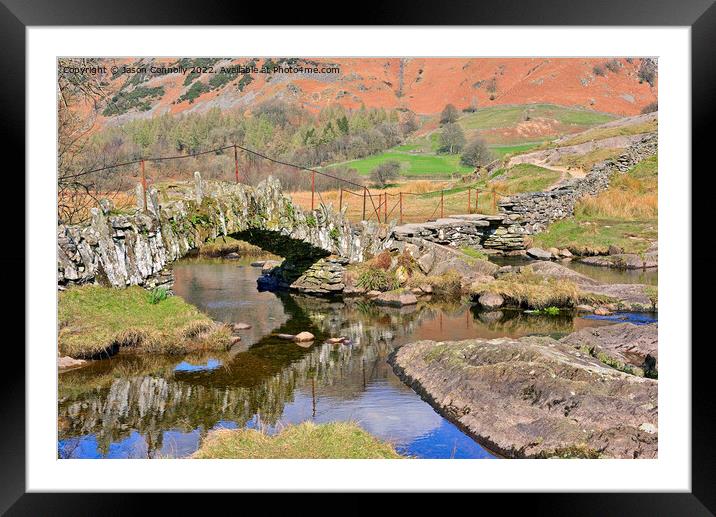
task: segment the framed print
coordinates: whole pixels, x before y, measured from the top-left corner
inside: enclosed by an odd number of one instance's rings
[[[17,158],[25,128],[25,181],[7,192],[24,214],[24,246],[12,240],[7,271],[25,270],[25,356],[17,348],[5,379],[2,508],[12,514],[129,510],[132,492],[530,492],[530,502],[564,513],[669,513],[710,514],[714,511],[710,388],[696,383],[708,378],[710,348],[693,339],[692,321],[706,305],[692,299],[692,274],[705,272],[704,253],[692,256],[696,224],[709,220],[692,210],[710,205],[692,197],[692,172],[706,154],[714,71],[710,65],[716,12],[708,2],[614,5],[552,2],[494,6],[488,16],[473,5],[419,6],[404,19],[397,5],[388,3],[372,25],[342,26],[236,26],[203,13],[185,14],[161,2],[141,7],[140,25],[128,9],[69,2],[4,3],[2,32],[8,73],[3,88],[9,154]],[[243,13],[264,20],[255,5]]]

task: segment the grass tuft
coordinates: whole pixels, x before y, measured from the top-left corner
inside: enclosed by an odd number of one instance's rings
[[[76,358],[93,358],[111,355],[122,348],[139,352],[172,354],[204,350],[226,350],[230,345],[230,332],[227,327],[215,323],[206,315],[177,296],[170,296],[160,303],[152,304],[145,290],[137,286],[119,289],[89,285],[71,288],[59,294],[58,309],[60,328],[58,339],[60,354]]]
[[[473,295],[480,295],[486,293],[500,294],[508,304],[531,309],[545,309],[549,307],[574,307],[584,299],[577,285],[572,281],[539,275],[534,272],[531,267],[523,267],[519,273],[509,273],[504,275],[492,282],[476,286]]]
[[[354,423],[344,422],[336,422],[317,425],[311,422],[305,422],[297,425],[286,426],[278,435],[271,436],[255,429],[219,430],[210,432],[201,447],[193,454],[192,458],[207,459],[397,459],[401,457],[390,444],[377,439]]]
[[[420,274],[415,274],[409,280],[408,287],[419,287],[425,284],[432,286],[433,296],[439,298],[459,298],[462,294],[462,276],[454,270],[449,270],[440,275],[433,275],[427,276]]]

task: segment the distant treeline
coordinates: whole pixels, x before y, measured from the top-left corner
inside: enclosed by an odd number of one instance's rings
[[[146,119],[136,119],[118,126],[108,126],[92,136],[87,155],[87,164],[106,165],[147,157],[189,155],[211,149],[237,144],[283,161],[311,167],[360,158],[380,152],[399,144],[420,126],[418,118],[410,111],[361,108],[352,112],[338,105],[324,108],[316,115],[284,101],[274,100],[259,105],[249,113],[214,108],[202,113],[174,115],[167,114]],[[190,178],[193,171],[199,170],[204,177],[229,180],[234,178],[234,156],[232,150],[184,159],[147,164],[148,173],[155,181],[167,178]],[[240,152],[240,168],[243,179],[255,184],[270,173],[279,177],[287,190],[300,190],[310,187],[310,174],[274,164],[260,158]],[[136,166],[101,173],[101,182],[108,189],[116,188],[119,176],[136,173]],[[333,167],[330,172],[360,183],[357,172]],[[319,179],[319,188],[332,188],[334,183]]]

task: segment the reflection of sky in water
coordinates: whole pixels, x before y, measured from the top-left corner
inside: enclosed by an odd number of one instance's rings
[[[205,364],[193,364],[183,361],[177,365],[173,371],[182,372],[209,371],[217,368],[221,366],[221,362],[217,359],[208,359]]]
[[[658,315],[655,313],[622,313],[618,312],[610,315],[598,315],[594,314],[584,315],[583,318],[588,319],[618,322],[627,322],[639,325],[641,325],[658,322]]]
[[[391,442],[402,454],[423,458],[491,458],[491,455],[454,425],[440,416],[412,391],[396,389],[384,379],[374,379],[359,396],[349,400],[320,395],[320,388],[317,388],[316,403],[316,416],[312,419],[313,407],[313,400],[310,390],[298,392],[294,401],[286,405],[280,421],[282,425],[298,423],[309,420],[319,423],[325,423],[335,421],[353,421],[378,438]],[[280,431],[281,425],[263,429],[270,433]],[[251,420],[247,426],[253,428],[257,427],[257,420]]]
[[[112,459],[135,458],[146,458],[148,449],[145,437],[138,432],[134,431],[126,438],[118,442],[111,442],[107,455],[103,456],[99,449],[94,435],[88,435],[78,438],[59,440],[58,445],[58,457],[64,458],[98,459],[103,458]],[[189,432],[184,432],[175,430],[163,431],[162,436],[162,448],[156,453],[154,457],[173,458],[187,457],[197,450],[200,444],[201,434],[200,428]],[[236,423],[228,421],[221,421],[211,429],[237,429]]]

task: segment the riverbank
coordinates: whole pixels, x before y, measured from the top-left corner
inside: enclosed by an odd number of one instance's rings
[[[424,264],[426,255],[407,245],[399,252],[384,251],[364,264],[348,267],[342,279],[343,295],[362,297],[377,305],[411,306],[419,301],[469,299],[489,311],[505,307],[531,310],[554,309],[574,309],[601,314],[617,311],[656,312],[658,304],[657,286],[632,283],[626,284],[602,282],[575,271],[564,265],[548,261],[535,261],[527,265],[500,265],[456,250],[445,251],[442,255],[432,258],[429,267]]]
[[[658,445],[658,381],[634,374],[638,367],[633,363],[656,365],[648,352],[628,355],[632,344],[600,339],[600,332],[584,332],[558,340],[546,337],[501,338],[492,340],[474,339],[441,342],[419,341],[404,345],[390,355],[388,360],[397,375],[440,413],[465,430],[485,447],[509,458],[657,458]],[[616,329],[612,334],[623,337],[624,332],[643,334],[645,346],[656,348],[656,325],[640,327],[624,323],[625,329]]]
[[[58,294],[58,310],[59,328],[58,343],[60,355],[78,359],[92,359],[108,357],[118,352],[120,348],[130,351],[158,354],[176,354],[207,350],[226,350],[231,346],[232,338],[229,327],[215,322],[208,316],[177,296],[167,296],[165,291],[158,290],[150,291],[134,286],[122,290],[94,285],[68,288]]]
[[[212,431],[192,457],[198,459],[397,459],[402,457],[389,443],[376,438],[353,422],[336,422],[318,425],[311,422],[305,422],[298,425],[288,425],[279,433],[272,436],[254,429],[224,430]]]

